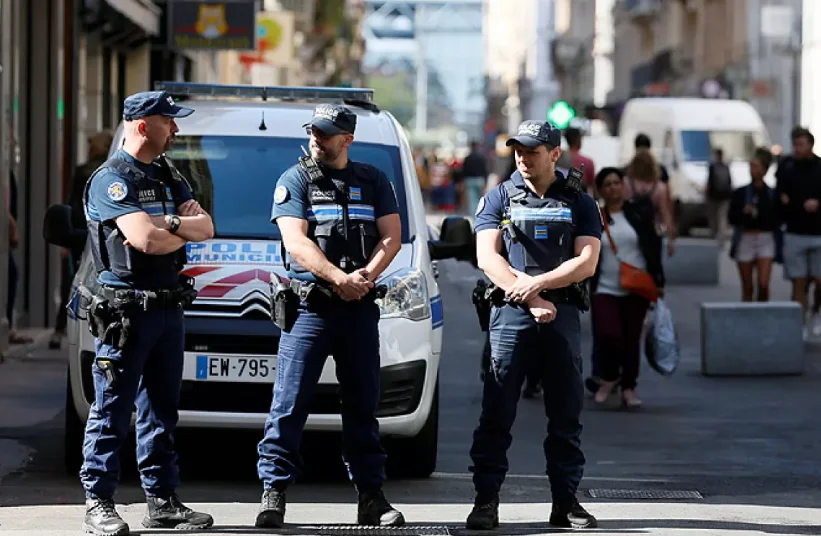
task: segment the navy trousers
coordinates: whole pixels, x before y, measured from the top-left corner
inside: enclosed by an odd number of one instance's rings
[[[318,305],[301,304],[298,317],[290,333],[281,333],[272,403],[262,439],[258,446],[258,475],[265,489],[284,489],[299,476],[304,466],[299,453],[303,429],[308,417],[315,389],[328,356],[333,354],[341,396],[341,413],[343,429],[343,458],[351,480],[360,491],[380,489],[385,479],[384,466],[387,457],[380,442],[378,421],[375,416],[380,397],[379,308],[373,301],[346,302],[336,300]]]
[[[111,498],[116,490],[120,471],[118,452],[128,434],[133,409],[136,405],[137,460],[142,485],[147,495],[165,497],[174,492],[179,485],[179,474],[173,436],[178,420],[178,409],[184,358],[184,326],[182,309],[136,310],[130,314],[133,331],[123,349],[118,350],[95,339],[97,360],[110,360],[116,370],[116,380],[113,386],[109,384],[105,372],[100,369],[96,361],[92,367],[95,396],[87,422],[83,448],[84,460],[80,476],[88,498]]]
[[[575,306],[562,304],[557,306],[557,315],[553,322],[539,325],[524,307],[513,305],[492,308],[490,329],[491,371],[485,375],[482,409],[479,424],[474,433],[471,451],[473,480],[477,493],[487,495],[499,493],[509,468],[507,452],[512,442],[511,429],[516,417],[517,405],[530,360],[537,362],[542,381],[545,412],[548,419],[547,436],[543,445],[546,461],[546,472],[549,477],[553,499],[558,500],[574,495],[582,478],[585,459],[580,447],[581,424],[580,420],[583,398],[579,311]]]

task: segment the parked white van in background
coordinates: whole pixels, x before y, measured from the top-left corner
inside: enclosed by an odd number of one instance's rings
[[[708,168],[716,149],[722,149],[731,171],[734,187],[740,187],[751,182],[748,163],[757,147],[770,147],[770,138],[761,117],[752,105],[746,101],[721,99],[673,98],[634,98],[626,103],[620,122],[620,159],[625,166],[635,153],[634,142],[636,135],[644,132],[651,140],[652,152],[667,169],[670,175],[670,186],[680,235],[686,235],[692,227],[706,225],[706,207],[704,197]],[[774,165],[768,173],[767,182],[774,186]]]

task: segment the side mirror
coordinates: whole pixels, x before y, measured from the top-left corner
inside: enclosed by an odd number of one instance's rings
[[[475,251],[473,230],[470,223],[466,218],[453,216],[446,218],[443,222],[441,227],[439,240],[429,240],[429,249],[432,260],[439,260],[451,258],[459,260],[471,262],[475,264]]]
[[[43,229],[43,238],[50,244],[66,248],[74,248],[84,243],[87,232],[84,230],[76,230],[73,224],[72,217],[72,210],[71,206],[63,204],[56,204],[50,206],[47,210],[44,218]]]

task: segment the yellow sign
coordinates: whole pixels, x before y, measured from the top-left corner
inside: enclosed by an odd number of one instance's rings
[[[219,37],[225,34],[228,26],[225,16],[225,8],[224,4],[211,5],[201,4],[199,7],[199,16],[195,26],[197,33],[202,36],[211,39]]]

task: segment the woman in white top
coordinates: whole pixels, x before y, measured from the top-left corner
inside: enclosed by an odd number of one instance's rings
[[[600,258],[596,273],[591,281],[593,331],[600,362],[600,384],[594,398],[601,404],[606,401],[615,387],[621,385],[623,404],[630,409],[642,405],[635,391],[639,371],[640,341],[644,320],[649,304],[647,299],[627,291],[622,286],[620,276],[620,262],[628,263],[649,273],[661,294],[664,283],[661,255],[662,241],[656,230],[653,214],[641,209],[635,202],[625,199],[623,172],[616,168],[604,168],[596,175],[596,185],[605,205],[602,216],[608,232],[603,233]],[[618,253],[618,259],[611,246],[611,239]]]

